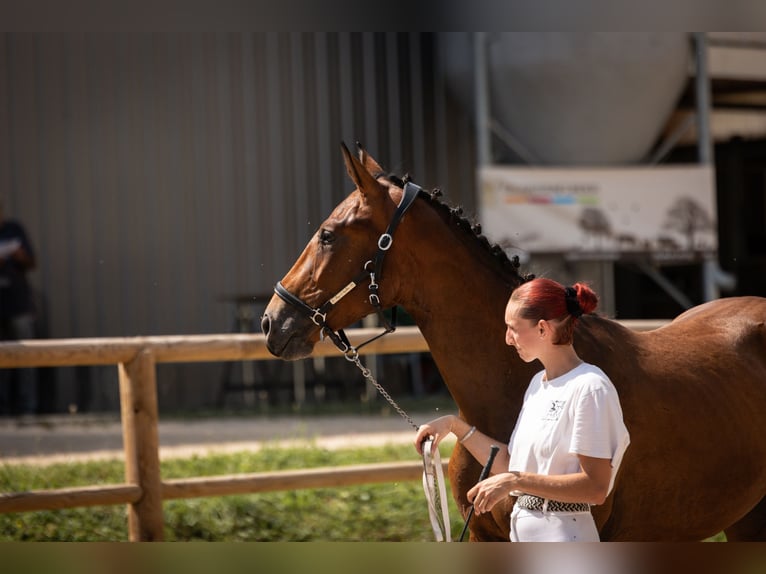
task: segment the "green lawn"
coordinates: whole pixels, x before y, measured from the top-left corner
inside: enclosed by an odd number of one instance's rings
[[[419,481],[335,488],[310,489],[249,495],[173,500],[164,503],[165,541],[268,541],[273,542],[312,541],[335,542],[433,541],[434,537],[428,517],[426,501]],[[290,449],[270,448],[253,453],[242,453],[168,460],[162,463],[162,477],[166,479],[372,463],[418,460],[410,445],[342,450],[328,450],[316,447]],[[52,511],[0,514],[0,541],[124,541],[128,539],[126,505],[117,505]],[[48,466],[0,465],[0,492],[15,492],[124,482],[124,467],[121,461],[60,464]],[[464,523],[448,493],[453,538],[458,539]],[[446,460],[452,445],[443,445],[441,456]],[[713,541],[725,540],[722,534],[709,539]]]
[[[425,498],[419,481],[338,488],[311,489],[260,494],[174,500],[164,502],[165,540],[173,541],[433,541]],[[282,449],[267,449],[254,453],[243,453],[169,460],[162,463],[162,475],[164,479],[398,461],[419,460],[410,445],[332,451],[320,448]],[[125,505],[50,511],[0,514],[0,541],[122,541],[128,538]],[[7,465],[0,467],[0,493],[124,482],[124,470],[122,461],[46,465],[46,467]],[[462,520],[449,496],[453,532],[457,537],[462,529]]]

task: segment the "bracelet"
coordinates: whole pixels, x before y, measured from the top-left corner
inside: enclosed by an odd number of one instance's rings
[[[476,426],[471,426],[471,427],[465,434],[462,438],[460,438],[458,442],[462,443],[466,441],[468,439],[474,434],[476,430]]]

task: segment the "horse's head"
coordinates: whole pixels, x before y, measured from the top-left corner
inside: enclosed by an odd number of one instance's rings
[[[414,201],[413,193],[405,191],[383,176],[383,171],[374,159],[360,147],[359,159],[341,145],[347,172],[357,188],[339,204],[321,225],[289,272],[277,285],[276,292],[265,310],[261,324],[271,354],[286,359],[298,359],[308,356],[323,332],[337,342],[337,331],[359,320],[374,311],[391,305],[395,283],[390,276],[377,288],[384,254],[388,260],[395,258],[396,242],[385,236],[393,221],[397,223],[403,211],[399,204]]]

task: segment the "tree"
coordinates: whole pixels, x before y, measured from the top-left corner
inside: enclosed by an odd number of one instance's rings
[[[695,250],[695,235],[697,232],[713,228],[713,221],[710,215],[698,202],[691,198],[687,197],[681,197],[668,209],[666,220],[663,226],[666,229],[676,230],[686,237],[689,250]]]
[[[610,223],[607,217],[601,209],[589,207],[583,210],[579,219],[579,224],[580,228],[590,235],[596,238],[601,237],[603,238],[611,236],[612,232]]]

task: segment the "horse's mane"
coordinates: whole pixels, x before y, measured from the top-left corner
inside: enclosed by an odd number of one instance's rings
[[[493,258],[502,272],[511,274],[514,279],[520,284],[534,278],[533,274],[519,274],[520,261],[518,256],[509,257],[500,244],[493,243],[483,234],[481,224],[477,222],[471,222],[468,218],[463,216],[463,210],[461,206],[452,207],[440,199],[443,195],[441,189],[435,188],[429,192],[421,189],[419,196],[428,202],[442,217],[450,225],[456,227],[475,240],[477,244]],[[379,174],[378,177],[383,177],[398,187],[402,187],[411,179],[408,173],[402,179],[394,174]]]

